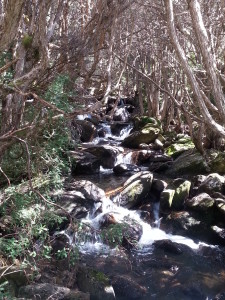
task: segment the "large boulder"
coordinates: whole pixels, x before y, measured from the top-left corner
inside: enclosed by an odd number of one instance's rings
[[[207,193],[210,195],[211,195],[216,192],[222,193],[222,195],[225,191],[225,177],[220,175],[216,173],[211,173],[213,174],[208,175],[205,179],[200,185],[198,191],[200,193]]]
[[[94,138],[97,137],[97,130],[95,126],[90,122],[86,120],[76,120],[76,123],[79,125],[80,129],[80,138],[82,142],[89,142],[93,141]]]
[[[123,146],[130,148],[138,148],[140,144],[144,143],[148,144],[154,142],[158,136],[160,132],[160,129],[155,127],[152,127],[151,124],[148,124],[145,126],[140,130],[132,133],[127,137],[126,137],[122,143]]]
[[[191,182],[187,180],[183,181],[185,182],[182,182],[176,186],[175,193],[172,202],[172,208],[177,209],[182,209],[184,205],[185,201],[189,196],[191,186]]]
[[[99,172],[100,168],[100,159],[93,155],[89,153],[82,151],[71,151],[70,150],[69,155],[71,158],[71,163],[72,165],[71,170],[71,174],[73,175],[90,174],[94,174]]]
[[[225,174],[225,152],[218,151],[214,150],[209,150],[207,154],[209,158],[209,164],[211,173],[212,172],[216,172],[220,174]]]
[[[60,196],[58,204],[73,217],[80,218],[85,217],[94,207],[96,203],[101,203],[106,196],[104,191],[91,182],[86,180],[80,180],[70,184],[67,188],[67,190],[63,192]]]
[[[112,286],[108,277],[103,273],[99,271],[93,269],[82,267],[78,269],[77,278],[77,284],[79,289],[84,292],[90,294],[91,300],[115,300],[115,294]]]
[[[167,210],[171,208],[173,199],[175,192],[175,190],[173,189],[171,189],[167,188],[169,189],[164,189],[161,194],[160,197],[160,210],[165,211],[163,210]]]
[[[188,138],[183,138],[175,142],[166,149],[166,154],[167,154],[173,158],[175,159],[176,158],[184,152],[191,149],[194,149],[195,147],[193,143],[190,138],[191,137],[186,137]]]
[[[121,153],[121,149],[117,147],[115,147],[108,145],[99,145],[91,147],[90,147],[85,150],[86,151],[94,155],[100,160],[101,164],[104,168],[113,168],[117,159],[117,156]]]
[[[133,118],[134,128],[135,130],[139,130],[143,128],[143,127],[147,125],[148,126],[150,125],[152,127],[159,128],[160,130],[162,129],[161,122],[158,120],[154,118],[146,116],[137,116]]]
[[[124,183],[124,187],[122,191],[117,196],[117,200],[120,204],[122,206],[128,208],[132,208],[143,202],[145,198],[146,198],[150,191],[153,178],[153,174],[151,172],[143,171],[144,172],[139,172],[131,177]]]
[[[171,165],[170,168],[165,171],[166,175],[172,176],[175,177],[182,175],[196,175],[200,173],[203,174],[208,172],[209,170],[207,162],[205,160],[200,153],[195,150],[190,150],[186,151],[177,158],[174,161]]]
[[[68,288],[62,287],[57,285],[46,283],[43,283],[39,284],[33,284],[22,287],[19,290],[19,297],[23,297],[23,299],[33,299],[50,300],[48,299],[57,300],[90,300],[90,296],[81,292],[77,291],[73,291]]]

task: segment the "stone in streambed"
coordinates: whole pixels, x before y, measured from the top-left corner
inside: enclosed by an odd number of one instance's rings
[[[147,196],[150,191],[153,178],[153,174],[151,172],[143,171],[144,172],[139,172],[131,177],[124,183],[124,187],[122,191],[117,196],[117,200],[120,205],[127,208],[132,208],[140,204]]]
[[[162,210],[166,210],[171,208],[173,199],[175,192],[175,190],[173,189],[166,189],[164,190],[163,190],[160,196],[160,209]]]
[[[172,208],[177,209],[182,209],[184,205],[185,201],[189,196],[191,186],[191,182],[187,180],[186,180],[180,184],[176,187],[174,196],[172,202]]]
[[[207,176],[200,185],[198,191],[199,193],[203,193],[204,192],[210,194],[208,195],[212,195],[215,192],[222,193],[222,195],[225,191],[225,177],[220,175],[216,173],[212,173]]]
[[[95,126],[90,122],[86,120],[76,120],[76,123],[79,125],[81,133],[80,136],[81,141],[84,142],[92,142],[95,137],[97,137],[97,130]]]
[[[71,158],[72,167],[71,168],[71,173],[74,177],[74,175],[89,174],[94,174],[99,172],[100,168],[100,159],[93,155],[92,154],[81,151],[80,152],[76,151],[71,151],[70,150],[69,155]]]
[[[131,176],[133,173],[140,172],[140,168],[138,166],[130,164],[128,164],[122,163],[117,165],[113,168],[113,172],[117,175],[122,175],[122,174],[124,175]]]
[[[183,252],[180,245],[177,243],[170,241],[172,240],[165,239],[167,240],[163,240],[155,241],[153,244],[156,248],[164,250],[166,252],[168,252],[174,254],[182,254]]]
[[[147,125],[140,130],[141,131],[136,131],[132,133],[127,137],[126,137],[122,143],[123,146],[130,148],[138,148],[140,144],[144,143],[148,144],[154,142],[158,136],[160,132],[160,129],[156,128],[153,127],[147,124]]]
[[[188,199],[188,201],[186,201],[186,206],[190,209],[197,211],[205,212],[211,210],[209,209],[213,209],[215,204],[215,200],[212,198],[206,193],[202,193],[196,196],[191,199]]]
[[[56,285],[47,283],[43,283],[39,284],[35,283],[37,284],[33,284],[25,286],[20,288],[19,293],[19,297],[23,297],[23,299],[37,299],[46,300],[50,299],[55,300],[88,300],[90,299],[89,295],[78,291],[73,291],[68,288],[63,287]]]
[[[116,300],[114,290],[112,286],[108,277],[103,273],[99,271],[90,268],[80,267],[77,274],[77,283],[78,287],[82,292],[89,293],[90,295],[90,299],[97,300]]]

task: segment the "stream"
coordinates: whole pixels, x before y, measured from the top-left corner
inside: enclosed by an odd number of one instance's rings
[[[135,210],[121,207],[116,195],[104,198],[99,214],[99,203],[96,203],[92,210],[81,222],[94,230],[89,235],[75,236],[65,231],[70,239],[70,243],[78,244],[81,255],[81,262],[87,265],[104,272],[112,281],[117,300],[134,299],[145,300],[149,299],[188,300],[225,299],[225,252],[223,247],[187,237],[173,234],[162,229],[161,222],[164,216],[160,214],[158,198],[153,202],[151,214],[153,216],[151,221],[146,220],[139,209]],[[127,219],[132,220],[141,226],[142,233],[136,247],[128,250],[111,247],[104,242],[100,233],[103,216],[107,214],[113,217],[116,222],[120,223]],[[81,147],[86,148],[102,145],[115,149],[117,155],[113,165],[124,164],[133,164],[132,157],[133,150],[121,148],[121,143],[129,134],[132,129],[131,123],[122,127],[118,135],[112,134],[110,123],[100,123],[98,131],[104,132],[104,136],[95,138],[92,143],[83,143]],[[115,175],[112,168],[101,166],[99,174],[75,176],[77,180],[89,180],[105,191],[106,193],[121,186],[130,176]],[[147,171],[146,165],[137,165],[141,171]],[[222,294],[216,299],[217,294]]]

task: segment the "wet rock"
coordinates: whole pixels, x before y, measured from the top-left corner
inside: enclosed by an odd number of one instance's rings
[[[85,294],[77,291],[73,291],[68,288],[62,287],[57,285],[46,283],[43,283],[39,284],[34,284],[25,286],[20,288],[19,291],[19,297],[22,297],[26,299],[37,299],[46,300],[50,299],[55,300],[89,300],[90,298],[88,294]]]
[[[175,190],[175,193],[172,202],[172,208],[177,209],[182,209],[184,205],[185,201],[188,197],[190,192],[191,184],[191,182],[187,180],[186,179],[183,183],[179,184],[178,185]]]
[[[119,121],[128,122],[130,117],[130,115],[126,108],[127,107],[120,107],[116,108],[116,109],[113,116],[113,120],[115,121]]]
[[[147,196],[150,191],[153,178],[153,174],[149,172],[145,171],[136,174],[131,177],[124,183],[124,187],[123,189],[117,197],[117,201],[119,202],[121,206],[128,208],[132,208],[136,206],[142,202]]]
[[[138,165],[148,162],[151,157],[154,156],[155,152],[151,150],[147,150],[143,149],[141,150],[133,151],[132,154],[132,161],[136,164]]]
[[[173,199],[175,192],[175,190],[173,189],[164,189],[161,194],[160,197],[160,210],[166,210],[171,208]]]
[[[204,174],[205,173],[209,170],[206,162],[200,153],[194,150],[189,150],[187,151],[186,151],[177,158],[174,161],[168,170],[165,171],[166,175],[174,176],[178,176],[187,174],[192,175],[196,175],[200,173]]]
[[[53,240],[51,244],[52,248],[52,252],[55,254],[59,251],[63,250],[65,248],[69,248],[70,244],[70,241],[69,236],[63,233],[57,233],[53,235],[55,236],[54,237]]]
[[[157,194],[158,195],[165,189],[166,189],[168,185],[165,181],[158,179],[153,179],[151,190]]]
[[[219,174],[215,173],[208,175],[200,185],[199,188],[198,192],[201,193],[207,193],[210,195],[215,192],[224,193],[225,189],[225,180],[224,176],[220,176]]]
[[[155,241],[153,244],[156,248],[164,250],[166,252],[168,252],[174,254],[182,254],[183,252],[181,246],[177,243],[173,242],[170,240],[158,240],[160,241]]]
[[[105,168],[113,168],[114,166],[118,155],[121,151],[122,150],[117,147],[115,147],[108,145],[97,145],[84,150],[96,156],[100,161],[101,165]]]
[[[116,299],[125,300],[131,299],[135,299],[138,300],[143,298],[147,292],[147,289],[143,286],[139,285],[136,281],[132,279],[127,276],[123,275],[119,276],[116,276],[113,280],[113,287],[115,291],[116,297]]]
[[[102,218],[101,227],[103,229],[101,234],[104,242],[112,247],[121,246],[129,250],[137,246],[137,243],[140,239],[142,235],[143,231],[142,232],[142,227],[139,223],[134,220],[129,218],[125,218],[122,222],[116,220],[116,215],[115,218],[112,214],[108,214]]]
[[[129,125],[129,123],[119,122],[115,122],[111,123],[111,131],[113,135],[119,136],[122,130],[128,127]]]
[[[218,241],[218,245],[219,244],[225,245],[225,228],[221,228],[217,226],[212,226],[211,228],[214,234],[215,234],[215,239],[217,243]]]
[[[9,269],[8,266],[3,266],[5,267],[0,267],[0,275],[1,273],[0,282],[0,287],[2,283],[4,283],[8,282],[8,287],[6,284],[5,289],[6,290],[10,292],[10,295],[15,296],[18,292],[19,287],[23,286],[23,285],[27,284],[28,280],[28,275],[31,275],[31,271],[28,269],[26,269],[21,266],[11,266]],[[2,293],[0,291],[0,299],[1,297]]]
[[[153,150],[163,150],[164,146],[162,142],[158,139],[156,139],[153,144],[152,147]]]
[[[191,209],[194,210],[203,212],[208,211],[213,208],[215,204],[215,200],[210,197],[207,193],[202,193],[196,196],[191,199],[188,199],[186,202],[186,206]]]
[[[216,198],[215,201],[217,210],[223,218],[224,216],[225,218],[225,201],[224,199]]]
[[[86,120],[77,120],[76,122],[80,127],[80,138],[82,142],[89,142],[93,141],[94,138],[97,137],[97,130],[95,126],[90,122]]]
[[[140,130],[141,131],[136,131],[132,133],[127,137],[126,137],[122,143],[123,146],[130,148],[138,148],[140,144],[144,143],[148,144],[154,142],[158,136],[160,132],[160,129],[152,127],[147,124],[147,125]]]
[[[140,172],[140,168],[138,166],[130,164],[129,164],[122,163],[117,165],[113,168],[113,172],[117,175],[123,175],[121,174],[125,175],[130,176],[135,173],[138,172]]]
[[[94,174],[99,172],[100,168],[100,159],[95,156],[89,153],[88,153],[81,151],[80,152],[76,151],[71,151],[70,150],[69,155],[71,158],[72,167],[71,168],[71,174],[73,175],[90,174]]]
[[[105,197],[105,192],[94,184],[92,182],[84,180],[80,180],[80,181],[73,182],[69,184],[66,191],[63,192],[60,196],[59,201],[59,205],[60,205],[72,216],[78,218],[82,218],[86,216],[88,212],[92,210],[94,207],[95,203],[102,202],[106,196]],[[61,212],[64,213],[66,212]]]
[[[77,276],[77,284],[79,289],[84,292],[90,294],[90,299],[97,300],[112,300],[116,299],[114,291],[109,279],[105,274],[99,271],[97,271],[93,269],[81,267],[78,271]]]

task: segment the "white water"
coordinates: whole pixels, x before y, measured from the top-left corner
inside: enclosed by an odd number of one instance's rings
[[[134,220],[142,226],[143,233],[138,243],[140,249],[151,246],[155,241],[168,239],[174,242],[186,245],[192,249],[197,250],[200,245],[207,245],[203,243],[195,243],[192,239],[177,235],[167,234],[162,230],[156,227],[151,227],[151,225],[143,221],[138,213],[138,212],[121,207],[112,202],[109,198],[104,198],[102,205],[102,212],[95,217],[95,213],[99,207],[99,204],[95,207],[92,213],[82,220],[83,223],[94,229],[95,232],[93,238],[92,236],[92,241],[89,240],[80,244],[80,251],[87,253],[91,253],[95,252],[99,253],[105,253],[110,250],[108,246],[103,244],[101,240],[100,235],[96,234],[100,227],[101,221],[103,216],[108,213],[115,218],[116,222],[121,223],[127,218]],[[155,216],[159,215],[157,210],[158,203],[155,207]]]

